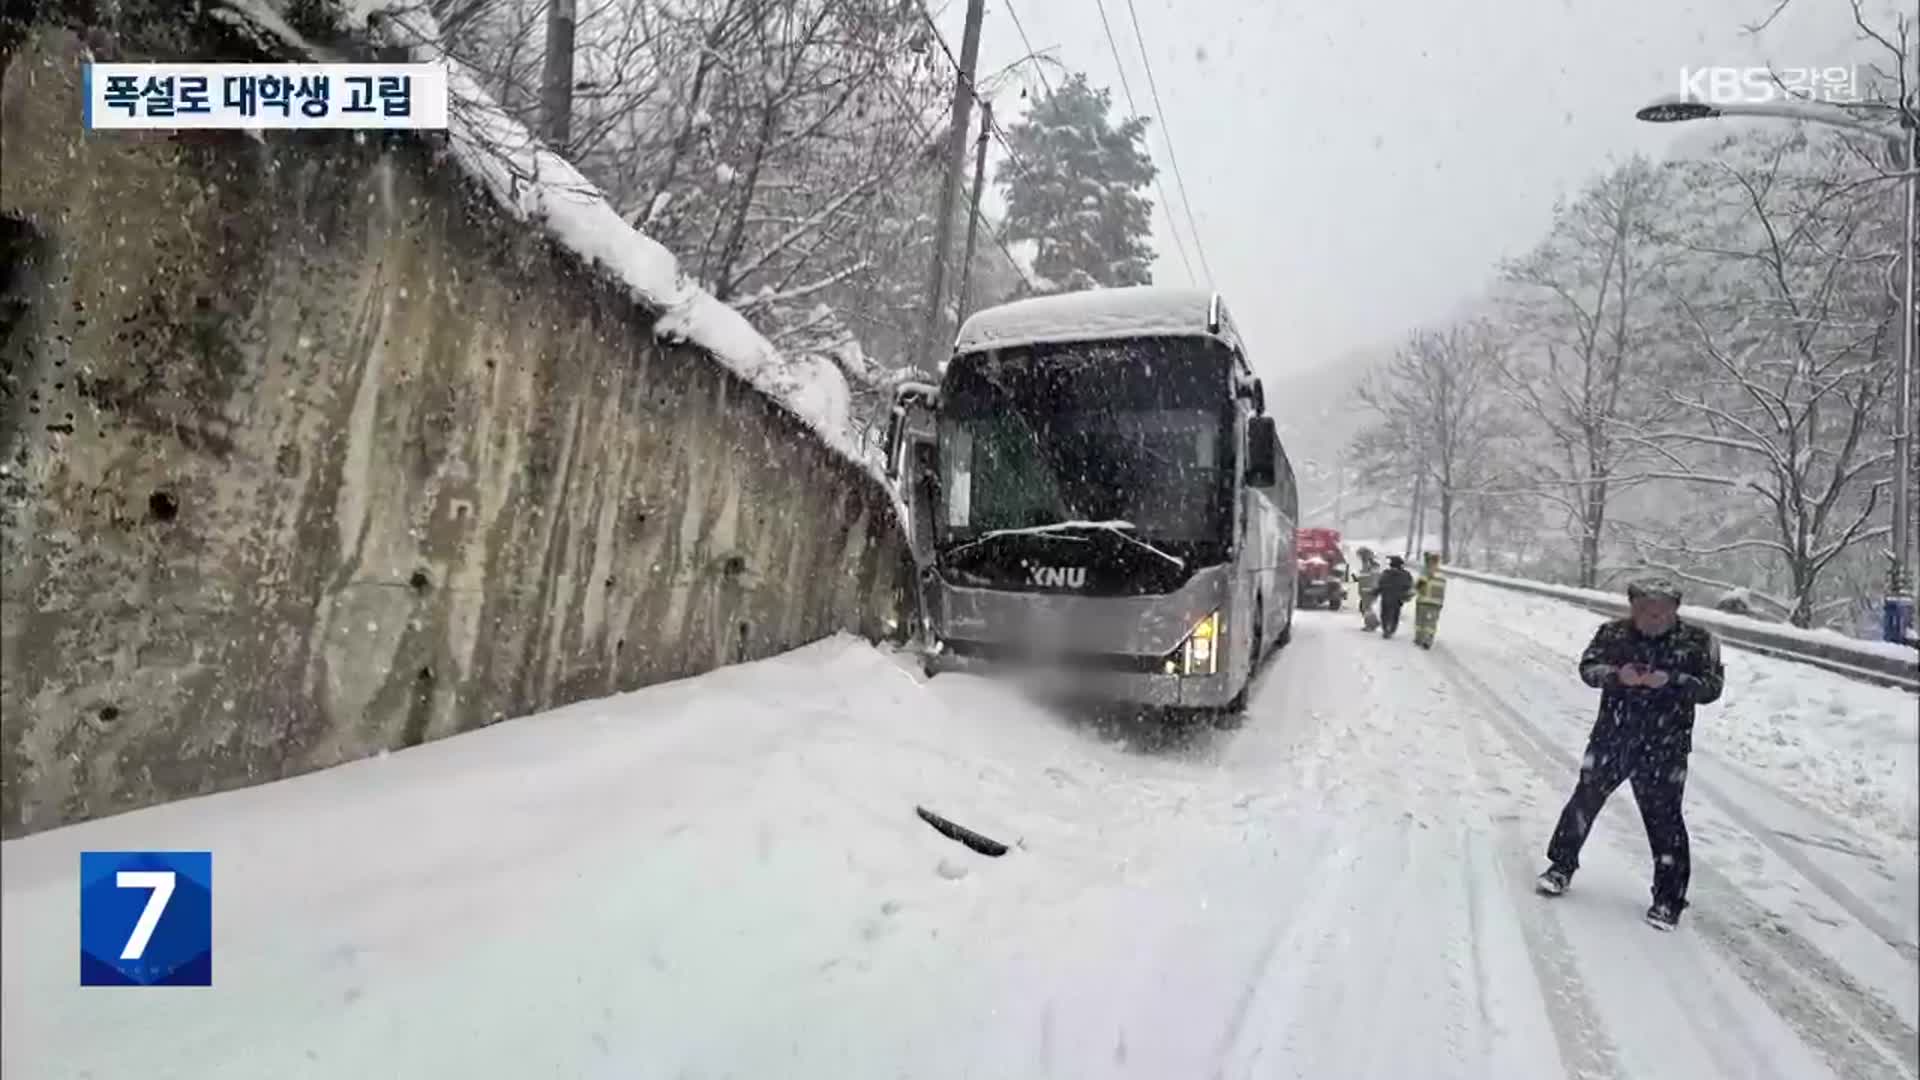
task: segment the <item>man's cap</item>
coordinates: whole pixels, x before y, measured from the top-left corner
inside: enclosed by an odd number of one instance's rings
[[[1646,598],[1654,598],[1665,599],[1677,604],[1682,600],[1683,592],[1679,583],[1672,578],[1662,575],[1651,575],[1634,580],[1628,585],[1627,594],[1630,600]]]
[[[1403,564],[1403,557],[1399,555],[1391,555],[1388,560],[1390,565],[1397,567]]]

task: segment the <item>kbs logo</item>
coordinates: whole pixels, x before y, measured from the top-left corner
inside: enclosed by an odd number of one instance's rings
[[[211,852],[82,852],[80,871],[80,980],[82,986],[211,986]]]
[[[1680,94],[1685,99],[1713,105],[1770,104],[1795,102],[1858,103],[1860,99],[1856,69],[1848,67],[1771,69],[1766,67],[1713,66],[1680,69]]]
[[[1031,567],[1030,572],[1030,584],[1041,587],[1052,588],[1072,588],[1076,589],[1084,587],[1087,574],[1086,568],[1082,567],[1064,568],[1060,567]]]

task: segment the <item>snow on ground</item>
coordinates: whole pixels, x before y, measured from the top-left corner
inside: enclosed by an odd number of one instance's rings
[[[5,1075],[43,1078],[800,1077],[1272,1076],[1470,1078],[1915,1078],[1919,1005],[1911,937],[1886,941],[1884,911],[1840,873],[1791,853],[1767,824],[1788,811],[1729,781],[1689,800],[1696,841],[1695,908],[1672,936],[1645,927],[1647,854],[1625,793],[1603,815],[1573,893],[1549,902],[1528,891],[1595,697],[1556,659],[1515,647],[1504,594],[1460,584],[1431,654],[1361,633],[1354,613],[1305,613],[1258,688],[1244,729],[1225,733],[1043,709],[998,683],[953,674],[926,681],[902,661],[845,637],[701,678],[580,705],[304,777],[39,834],[0,845]],[[76,985],[78,851],[159,847],[215,852],[215,987],[208,991],[85,990]],[[1853,842],[1844,859],[1888,871],[1861,836],[1872,821],[1796,806],[1802,835]],[[976,855],[916,819],[919,804],[1014,846],[999,860]]]

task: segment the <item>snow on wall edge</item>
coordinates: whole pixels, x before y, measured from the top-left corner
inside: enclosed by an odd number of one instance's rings
[[[777,382],[786,365],[777,349],[739,312],[688,280],[674,254],[622,218],[596,186],[565,159],[552,151],[492,99],[464,63],[448,55],[439,43],[443,38],[429,11],[401,0],[341,0],[337,7],[350,33],[406,50],[416,61],[446,64],[450,89],[448,145],[455,163],[511,216],[539,228],[591,270],[610,278],[654,317],[654,336],[664,344],[691,344],[743,379],[752,389],[801,422],[802,427],[884,492],[898,528],[907,529],[906,505],[883,471],[831,422],[807,409]],[[321,52],[293,31],[268,0],[220,0],[221,6],[251,29],[256,36],[313,59]]]

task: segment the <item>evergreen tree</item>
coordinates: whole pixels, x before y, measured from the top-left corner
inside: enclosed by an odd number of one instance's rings
[[[1151,283],[1152,200],[1142,193],[1157,174],[1145,144],[1146,118],[1132,117],[1115,126],[1109,122],[1110,92],[1091,88],[1084,74],[1076,73],[1032,108],[1026,117],[1007,132],[1014,156],[997,172],[1008,206],[1005,236],[1010,241],[1034,240],[1039,248],[1033,267],[1043,287],[1064,291]]]

